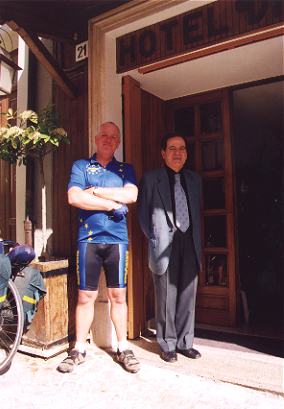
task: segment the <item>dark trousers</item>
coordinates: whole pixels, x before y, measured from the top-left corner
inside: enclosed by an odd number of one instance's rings
[[[174,236],[171,255],[169,265],[167,270],[164,274],[160,276],[153,274],[156,299],[156,313],[157,335],[157,341],[160,347],[164,351],[172,351],[176,349],[188,349],[192,347],[194,335],[195,308],[198,276],[198,269],[191,230],[183,233],[177,229]]]

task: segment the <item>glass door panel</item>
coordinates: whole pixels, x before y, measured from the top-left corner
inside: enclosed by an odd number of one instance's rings
[[[202,169],[205,171],[210,171],[223,170],[224,168],[224,154],[223,141],[221,140],[214,140],[216,141],[204,142],[202,144]]]
[[[220,216],[206,216],[204,223],[204,235],[205,247],[212,247],[225,248],[227,240],[226,239],[226,215]]]
[[[196,154],[195,151],[195,143],[191,142],[187,142],[188,154],[187,160],[185,164],[185,167],[190,169],[193,170],[196,168],[195,163]]]
[[[186,137],[188,144],[188,158],[185,167],[196,171],[201,176],[203,189],[202,202],[202,242],[203,246],[202,257],[202,268],[200,272],[197,299],[197,321],[211,324],[234,325],[236,317],[235,249],[234,228],[232,168],[231,145],[230,102],[228,90],[221,90],[214,92],[210,92],[206,94],[179,98],[167,102],[167,112],[166,121],[169,131],[174,131]]]
[[[222,130],[222,122],[221,105],[219,101],[217,102],[210,103],[204,104],[202,104],[200,108],[201,128],[201,133],[203,134],[214,133],[218,132]]]
[[[188,107],[184,108],[181,108],[175,111],[174,114],[174,128],[175,132],[184,136],[193,136],[194,134],[195,125],[194,108],[192,107]]]
[[[225,192],[224,179],[225,178],[222,177],[218,178],[211,178],[203,179],[203,198],[204,210],[217,209],[225,209]]]
[[[215,285],[216,286],[227,286],[228,277],[227,276],[227,256],[224,254],[209,254],[207,255],[206,256],[206,264],[205,269],[206,285],[209,286]]]

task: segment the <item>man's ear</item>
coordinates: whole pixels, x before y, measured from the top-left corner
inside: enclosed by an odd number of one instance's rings
[[[161,155],[164,160],[165,158],[165,152],[162,148],[161,153]]]

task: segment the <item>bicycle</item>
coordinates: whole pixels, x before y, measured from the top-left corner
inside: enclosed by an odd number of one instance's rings
[[[9,240],[0,241],[2,252],[10,259],[11,267],[11,275],[7,285],[7,293],[0,308],[0,375],[8,370],[21,342],[24,328],[24,314],[22,300],[14,281],[16,277],[24,268],[28,266],[35,256],[34,250],[29,246],[19,244]]]

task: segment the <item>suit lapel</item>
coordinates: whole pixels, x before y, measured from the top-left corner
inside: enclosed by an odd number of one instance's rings
[[[157,182],[157,186],[160,197],[167,215],[172,225],[174,225],[173,215],[172,202],[170,187],[169,181],[166,169],[162,167],[160,174],[158,175]]]

